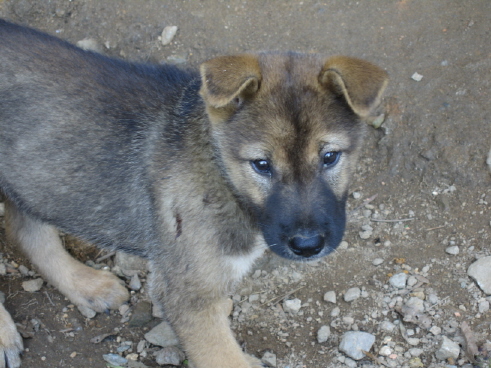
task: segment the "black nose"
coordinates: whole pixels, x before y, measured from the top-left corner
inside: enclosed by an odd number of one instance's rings
[[[302,256],[306,258],[311,257],[320,253],[324,247],[324,236],[317,234],[298,234],[289,239],[289,244],[288,244],[291,250],[297,255]]]

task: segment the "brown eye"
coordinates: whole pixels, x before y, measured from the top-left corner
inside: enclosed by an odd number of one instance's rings
[[[323,160],[323,164],[325,168],[329,168],[335,165],[336,165],[339,160],[340,155],[341,157],[341,152],[333,151],[329,152],[327,152],[324,156]]]
[[[264,159],[257,159],[259,160],[254,160],[250,161],[251,165],[256,172],[263,175],[270,175],[271,173],[271,167],[269,161]]]

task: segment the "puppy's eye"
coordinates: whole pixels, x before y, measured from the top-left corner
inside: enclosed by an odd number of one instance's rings
[[[323,160],[323,164],[325,168],[329,168],[337,164],[341,155],[341,152],[333,151],[329,152],[327,152],[324,156]]]
[[[259,160],[254,160],[250,161],[251,165],[256,172],[263,175],[270,175],[271,173],[271,167],[269,161],[264,159],[257,159]]]

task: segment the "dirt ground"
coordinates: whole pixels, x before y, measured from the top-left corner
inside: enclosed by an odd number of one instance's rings
[[[478,347],[485,344],[491,331],[491,312],[477,313],[476,303],[485,297],[473,284],[465,271],[477,257],[491,254],[491,168],[486,162],[491,145],[491,1],[366,0],[296,1],[194,0],[180,1],[158,0],[0,0],[0,16],[45,31],[74,43],[86,38],[95,40],[104,54],[137,61],[162,62],[183,62],[195,66],[209,57],[252,50],[290,50],[355,56],[369,60],[385,68],[391,79],[384,102],[388,116],[380,129],[368,129],[366,142],[349,200],[350,220],[345,238],[348,246],[316,265],[290,265],[269,255],[258,263],[263,276],[245,283],[238,297],[262,293],[275,299],[255,306],[247,319],[236,318],[233,322],[235,332],[248,351],[260,357],[267,351],[277,354],[277,367],[344,367],[338,348],[340,335],[350,327],[331,324],[331,305],[323,300],[324,292],[336,291],[342,315],[352,317],[361,329],[374,334],[377,339],[372,351],[376,356],[386,336],[376,327],[383,319],[398,320],[395,311],[382,314],[388,276],[400,270],[416,275],[428,265],[426,293],[433,292],[442,301],[433,323],[443,325],[449,321],[467,322],[475,335]],[[140,341],[156,320],[142,327],[129,327],[116,312],[86,320],[56,289],[46,285],[37,293],[24,292],[20,283],[30,277],[13,272],[0,279],[0,289],[6,296],[5,305],[20,324],[36,319],[42,323],[25,342],[24,367],[106,367],[102,355],[114,350],[122,341]],[[434,355],[438,343],[416,328],[422,340],[421,367],[440,366]],[[301,299],[303,314],[281,318],[274,314],[283,297]],[[0,251],[8,262],[32,267],[9,247],[2,234],[0,238]],[[178,31],[171,45],[163,46],[158,38],[164,26],[178,25]],[[355,285],[371,296],[349,303],[343,301],[341,295]],[[316,332],[321,325],[331,325],[331,336],[326,343],[317,343]],[[91,338],[113,331],[117,338],[96,344],[90,342]],[[373,234],[366,239],[360,237],[361,225],[373,226]],[[449,366],[464,366],[470,362],[462,352],[458,361],[448,361]],[[374,222],[372,214],[380,214],[385,220],[410,219],[404,222]],[[458,245],[460,254],[453,255],[446,252],[448,245]],[[150,353],[142,362],[147,366],[157,366]],[[404,348],[406,342],[395,333],[391,339]],[[398,366],[410,367],[409,357],[404,361],[402,351]],[[355,364],[359,367],[377,363],[368,358]],[[389,357],[381,357],[380,366],[390,366]],[[385,261],[379,267],[371,264],[377,257]],[[423,76],[419,82],[411,78],[415,72]],[[284,269],[289,271],[281,282]]]

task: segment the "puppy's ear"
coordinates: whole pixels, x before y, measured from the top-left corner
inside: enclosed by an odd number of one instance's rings
[[[243,54],[244,55],[218,57],[210,60],[203,63],[200,68],[202,83],[200,93],[207,105],[208,106],[217,109],[224,108],[233,109],[240,105],[245,99],[249,98],[255,94],[259,88],[261,77],[261,71],[257,57],[253,55]]]
[[[386,72],[380,68],[364,60],[349,57],[339,56],[328,58],[325,63],[319,76],[319,81],[321,85],[339,95],[342,95],[353,111],[362,118],[368,117],[373,110],[379,105],[383,93],[388,82],[388,76]]]

